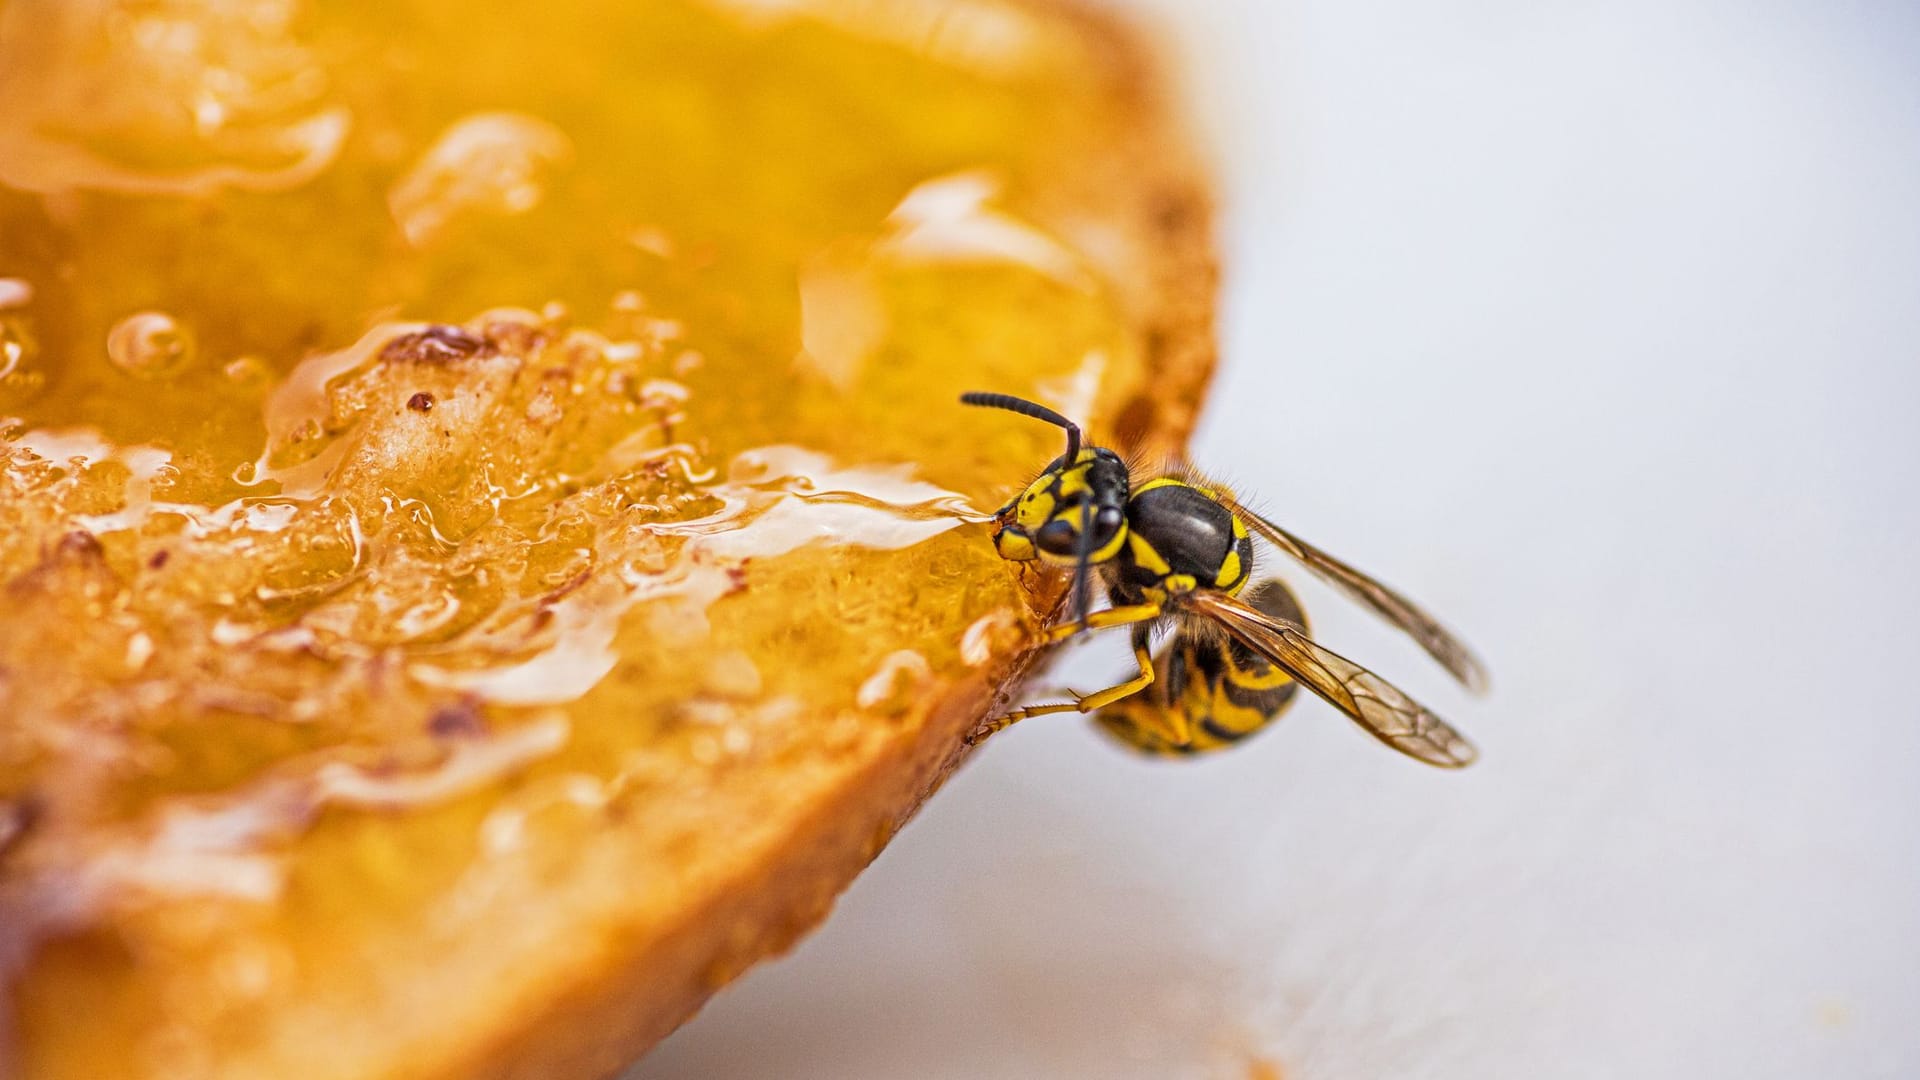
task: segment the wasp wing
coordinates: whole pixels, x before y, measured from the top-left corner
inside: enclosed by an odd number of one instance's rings
[[[1199,589],[1181,599],[1192,611],[1217,623],[1234,638],[1264,656],[1304,686],[1345,713],[1382,742],[1418,760],[1443,768],[1460,768],[1472,763],[1478,755],[1474,747],[1445,721],[1372,672],[1324,648],[1307,637],[1298,626],[1271,617],[1218,590]]]
[[[1244,520],[1254,532],[1307,567],[1313,573],[1353,599],[1366,606],[1415,639],[1427,653],[1470,690],[1477,694],[1486,692],[1490,680],[1484,665],[1463,642],[1431,615],[1404,596],[1335,557],[1297,537],[1229,499],[1229,508]]]

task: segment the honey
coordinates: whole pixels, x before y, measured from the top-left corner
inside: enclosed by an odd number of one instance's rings
[[[735,912],[715,948],[669,965],[655,945],[780,852],[820,801],[881,760],[912,762],[897,805],[859,827],[861,846],[891,829],[959,751],[951,725],[1009,675],[1053,593],[1027,593],[985,540],[978,513],[1052,448],[1048,433],[963,415],[954,398],[978,386],[1048,396],[1076,414],[1113,422],[1167,359],[1166,305],[1153,294],[1166,215],[1204,213],[1183,179],[1138,190],[1145,95],[1136,64],[1102,24],[1031,4],[687,0],[490,10],[439,0],[362,4],[17,0],[0,7],[0,982],[0,1059],[35,1077],[463,1075],[511,1060],[603,1072],[680,1019],[704,970],[737,970],[820,915],[830,892]],[[602,1040],[556,1033],[596,986],[640,1015]],[[1181,436],[1205,364],[1177,355],[1176,411],[1133,425],[1140,440]]]

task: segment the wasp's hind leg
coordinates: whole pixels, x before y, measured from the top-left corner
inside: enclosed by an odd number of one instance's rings
[[[1185,756],[1196,752],[1194,717],[1188,713],[1189,686],[1194,674],[1190,664],[1193,644],[1184,632],[1177,632],[1155,659],[1157,678],[1151,692],[1121,700],[1092,717],[1096,726],[1106,734],[1137,752],[1158,756]]]
[[[968,745],[976,745],[990,736],[1022,720],[1036,716],[1071,712],[1083,714],[1093,712],[1145,690],[1154,683],[1154,668],[1149,648],[1151,631],[1146,623],[1136,622],[1132,636],[1132,646],[1138,670],[1134,677],[1122,683],[1078,698],[1074,701],[1024,707],[987,721],[970,733],[965,740]]]

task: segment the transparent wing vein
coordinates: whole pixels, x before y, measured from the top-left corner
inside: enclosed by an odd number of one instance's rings
[[[1311,572],[1406,633],[1462,684],[1475,693],[1485,693],[1490,681],[1486,668],[1467,645],[1424,609],[1389,587],[1238,504],[1229,505],[1258,535],[1307,567]]]
[[[1348,715],[1379,740],[1416,759],[1443,768],[1462,768],[1476,760],[1477,752],[1469,741],[1433,712],[1370,671],[1313,642],[1298,627],[1273,618],[1225,594],[1210,590],[1197,590],[1183,599],[1198,613],[1212,619],[1237,640],[1267,657],[1308,689]]]

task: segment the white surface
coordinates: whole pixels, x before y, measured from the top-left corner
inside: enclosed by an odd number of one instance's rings
[[[1468,729],[1485,758],[1466,774],[1440,774],[1373,745],[1316,702],[1237,753],[1172,767],[1124,757],[1076,721],[1040,720],[1005,734],[948,786],[792,958],[746,977],[636,1070],[637,1077],[1239,1077],[1249,1054],[1268,1053],[1291,1080],[1354,1077],[1910,1077],[1920,1075],[1920,618],[1920,10],[1896,4],[1230,2],[1157,2],[1194,67],[1195,109],[1218,143],[1228,195],[1225,362],[1197,451],[1290,527],[1406,588],[1467,632],[1493,665],[1495,695],[1469,701],[1405,643],[1320,588],[1300,587],[1322,639],[1382,670]],[[1088,683],[1123,666],[1112,647],[1088,647],[1059,678]]]

